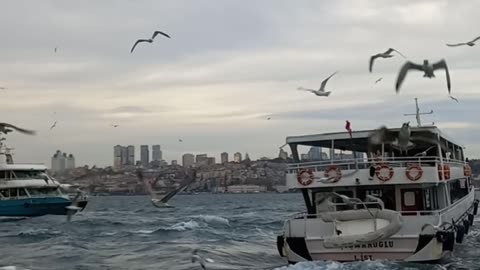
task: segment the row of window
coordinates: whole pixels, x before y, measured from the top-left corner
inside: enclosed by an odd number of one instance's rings
[[[408,188],[402,188],[400,192],[401,198],[401,209],[397,209],[396,199],[395,186],[381,186],[355,187],[355,193],[351,187],[347,190],[338,190],[335,192],[351,197],[355,197],[365,202],[368,194],[381,199],[384,203],[385,208],[397,211],[411,212],[422,211],[433,211],[446,207],[446,205],[440,205],[439,201],[439,197],[444,198],[448,191],[451,204],[466,196],[469,192],[469,183],[467,179],[450,180],[447,186]],[[316,212],[325,211],[330,211],[326,198],[330,195],[332,189],[328,190],[324,190],[314,193]],[[337,211],[352,209],[354,207],[347,205],[337,205],[336,208]],[[332,201],[339,204],[343,203],[342,199],[335,197]],[[367,204],[367,207],[378,207],[378,204]],[[355,208],[363,208],[361,205]]]
[[[0,180],[5,179],[40,179],[48,181],[49,180],[47,175],[46,175],[45,171],[33,170],[13,170],[11,171],[0,171]]]
[[[12,188],[0,189],[0,199],[18,198],[21,197],[28,197],[28,195],[35,197],[36,196],[56,196],[61,195],[57,187],[43,187],[41,188]]]

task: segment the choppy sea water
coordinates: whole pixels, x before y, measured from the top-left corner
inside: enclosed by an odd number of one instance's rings
[[[65,216],[46,216],[21,220],[8,218],[0,219],[0,269],[39,269],[76,269],[80,270],[95,269],[170,269],[174,270],[187,269],[201,269],[199,265],[191,263],[191,251],[199,247],[203,256],[213,259],[215,262],[207,264],[207,269],[319,269],[323,270],[344,269],[352,270],[375,269],[480,269],[480,262],[478,258],[480,254],[480,223],[477,222],[464,243],[455,246],[455,252],[440,265],[382,262],[339,263],[335,262],[309,262],[288,266],[285,260],[278,255],[276,247],[276,235],[281,231],[284,220],[295,213],[304,210],[303,200],[300,194],[201,194],[176,196],[171,202],[177,207],[172,209],[160,209],[153,207],[146,196],[132,196],[92,197],[85,211],[74,216],[73,221],[67,224]]]

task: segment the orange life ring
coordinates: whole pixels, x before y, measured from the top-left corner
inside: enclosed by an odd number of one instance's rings
[[[385,182],[389,180],[393,177],[394,173],[394,172],[393,168],[385,164],[381,164],[376,166],[375,173],[378,179],[381,181]],[[385,169],[388,170],[388,174],[383,174],[381,173],[385,171]]]
[[[440,164],[438,164],[438,175],[440,180],[446,180],[450,179],[450,169],[449,165],[444,164],[442,169],[442,165]]]
[[[342,174],[341,169],[335,166],[330,166],[325,169],[324,176],[325,177],[329,178],[332,177],[331,172],[335,172],[335,177],[333,182],[337,182],[342,178]]]
[[[467,164],[465,165],[464,166],[464,176],[469,177],[472,175],[472,171],[471,167]]]
[[[416,164],[412,164],[414,165],[409,165],[407,169],[406,170],[406,176],[409,180],[413,181],[417,181],[418,180],[422,177],[423,173],[423,170],[420,165]],[[412,174],[412,170],[414,172],[416,172],[416,174]]]
[[[314,176],[312,169],[308,169],[306,170],[304,169],[299,172],[297,176],[297,181],[300,185],[305,186],[309,186],[312,182],[313,184]]]

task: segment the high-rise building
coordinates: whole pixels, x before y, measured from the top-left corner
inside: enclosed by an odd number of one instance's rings
[[[209,165],[213,165],[217,162],[216,161],[215,157],[208,157],[207,160],[207,164]]]
[[[223,152],[222,154],[221,152],[221,162],[222,164],[227,163],[228,163],[228,154],[227,152]]]
[[[127,161],[126,159],[125,165],[130,166],[134,166],[135,164],[135,147],[132,145],[130,145],[126,147],[127,157]]]
[[[308,159],[313,161],[316,160],[321,160],[322,158],[322,151],[320,147],[311,147],[308,153]]]
[[[65,169],[74,169],[75,167],[75,159],[73,155],[71,154],[69,154],[66,160]]]
[[[187,168],[193,166],[194,162],[194,155],[189,153],[187,153],[182,156],[182,163],[183,167]]]
[[[288,158],[288,153],[282,149],[280,149],[279,156],[279,158],[281,158],[285,160]]]
[[[197,166],[207,165],[208,163],[208,159],[207,154],[198,154],[197,156],[196,154],[195,162]]]
[[[149,146],[147,145],[141,145],[140,148],[140,155],[142,166],[147,167],[148,167],[149,163],[149,156],[150,158],[149,151]]]
[[[118,169],[122,167],[122,146],[118,145],[114,146],[114,159],[113,166]]]
[[[245,156],[245,160],[250,161],[250,158],[248,153],[246,153]]]
[[[122,145],[121,152],[121,157],[122,167],[127,166],[128,164],[128,148],[123,146]]]
[[[237,152],[234,154],[234,162],[237,162],[238,163],[242,161],[242,157],[241,153]]]
[[[56,173],[60,173],[66,170],[75,168],[75,160],[73,155],[71,154],[67,156],[67,154],[63,153],[59,150],[57,150],[55,154],[52,156],[51,163],[51,167],[52,171]]]
[[[152,148],[152,161],[158,161],[162,160],[162,153],[160,145],[153,145]]]
[[[171,163],[172,166],[176,166],[178,164],[177,161],[178,160],[172,160]]]

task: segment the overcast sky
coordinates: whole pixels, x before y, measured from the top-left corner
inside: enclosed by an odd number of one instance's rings
[[[405,120],[415,122],[415,117],[404,117],[403,113],[414,113],[414,96],[419,98],[421,109],[425,111],[434,110],[436,114],[423,117],[424,123],[434,123],[467,147],[467,157],[480,157],[479,124],[480,46],[449,48],[444,43],[467,41],[479,35],[478,24],[479,1],[368,1],[278,1],[173,0],[169,1],[18,1],[2,1],[0,12],[0,86],[8,88],[0,92],[0,120],[39,131],[34,137],[18,134],[8,135],[9,145],[15,148],[16,162],[43,162],[50,166],[50,158],[57,149],[76,155],[78,165],[113,165],[113,145],[134,144],[138,152],[140,144],[160,144],[166,160],[181,159],[182,153],[207,153],[218,157],[221,152],[248,152],[252,158],[277,156],[286,136],[337,131],[343,131],[346,118],[350,121],[354,130],[372,129],[384,124],[390,127],[399,127]],[[369,56],[390,47],[396,48],[412,61],[447,59],[452,79],[452,94],[460,100],[458,104],[448,98],[444,71],[436,71],[436,78],[426,80],[420,72],[409,72],[398,96],[394,90],[396,74],[405,60],[398,56],[376,61],[373,74],[368,72]],[[326,98],[295,90],[300,86],[317,89],[323,79],[338,70],[327,86],[333,93]],[[169,40],[159,35],[153,44],[140,43],[132,55],[129,50],[137,38],[149,38],[154,30],[163,30],[173,37]],[[57,127],[50,131],[49,127],[56,119]],[[384,77],[380,83],[373,85],[379,77]],[[120,124],[114,129],[110,124]]]

